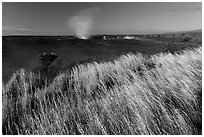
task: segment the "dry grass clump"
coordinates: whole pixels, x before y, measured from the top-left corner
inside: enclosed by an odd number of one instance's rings
[[[202,48],[198,48],[193,50],[186,50],[181,54],[162,53],[146,58],[141,54],[134,55],[132,54],[124,55],[112,62],[95,63],[95,62],[84,65],[80,65],[73,68],[71,72],[65,72],[60,74],[49,84],[45,81],[40,81],[40,76],[36,76],[32,73],[25,72],[23,69],[15,73],[8,83],[3,84],[3,134],[89,134],[137,134],[150,135],[179,134],[201,134],[202,126],[202,55]]]

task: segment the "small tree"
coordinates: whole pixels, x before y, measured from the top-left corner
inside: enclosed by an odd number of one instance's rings
[[[53,61],[57,58],[59,57],[57,55],[53,53],[50,54],[46,53],[42,53],[44,54],[40,55],[40,60],[42,67],[46,69],[47,70]]]
[[[35,73],[40,74],[40,78],[45,81],[47,79],[49,81],[50,81],[56,76],[59,71],[59,67],[61,66],[55,66],[57,65],[61,65],[55,62],[59,57],[59,56],[53,53],[42,53],[44,54],[40,55],[40,66],[36,67],[34,70]],[[58,62],[60,60],[59,58]],[[53,64],[54,62],[54,66]]]

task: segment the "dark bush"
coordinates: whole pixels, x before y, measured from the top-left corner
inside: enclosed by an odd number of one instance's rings
[[[51,82],[52,81],[54,77],[56,77],[59,72],[61,68],[62,63],[62,59],[57,55],[53,53],[42,53],[44,54],[40,55],[40,66],[35,67],[34,72],[35,74],[39,75],[42,80],[45,81]]]
[[[45,66],[43,67],[48,68],[51,63],[57,58],[59,57],[57,55],[53,53],[50,54],[46,53],[42,53],[44,54],[40,55],[40,59],[42,66]]]

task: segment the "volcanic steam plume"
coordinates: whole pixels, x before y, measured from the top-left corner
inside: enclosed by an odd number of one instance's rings
[[[94,20],[96,13],[100,10],[96,7],[92,7],[94,8],[90,8],[85,10],[80,11],[80,13],[79,14],[74,16],[69,19],[68,23],[69,27],[73,30],[76,36],[81,39],[87,39],[90,35],[91,32],[93,28],[94,22]]]

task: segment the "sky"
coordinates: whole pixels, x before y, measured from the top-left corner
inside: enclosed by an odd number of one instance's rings
[[[106,2],[98,2],[94,3],[88,2],[78,2],[74,3],[68,2],[36,2],[38,3],[30,2],[2,2],[2,35],[14,35],[18,34],[33,35],[75,35],[75,30],[71,28],[69,22],[74,17],[82,14],[91,17],[91,21],[89,20],[87,21],[91,22],[90,33],[95,34],[144,34],[161,33],[179,31],[185,31],[189,30],[202,29],[202,2],[170,2],[158,3],[160,2],[153,3],[147,2],[143,3],[139,2],[112,2],[114,3]],[[73,21],[72,24],[73,27]]]

